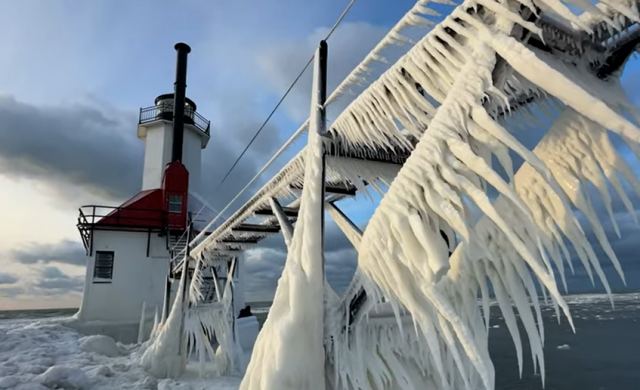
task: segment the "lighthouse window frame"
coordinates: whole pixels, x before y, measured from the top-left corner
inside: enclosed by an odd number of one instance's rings
[[[181,195],[169,195],[168,204],[168,209],[169,213],[179,214],[182,213],[182,206],[183,196]]]
[[[113,251],[96,251],[95,254],[94,270],[93,275],[93,283],[111,283],[113,275],[114,253]]]

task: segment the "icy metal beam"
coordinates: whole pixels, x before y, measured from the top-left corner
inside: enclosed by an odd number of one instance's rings
[[[278,200],[272,197],[269,200],[271,208],[277,219],[281,227],[282,235],[283,235],[286,246],[289,247],[292,239],[293,233],[293,227],[290,221],[284,212],[282,207],[278,201]]]
[[[282,210],[284,214],[288,217],[297,217],[298,215],[298,209],[289,207],[282,207]],[[255,215],[269,216],[273,216],[275,215],[271,208],[266,208],[264,209],[259,209],[254,212]]]
[[[232,232],[238,232],[261,233],[276,233],[280,231],[279,227],[275,225],[269,225],[253,224],[244,223],[232,228]]]
[[[253,237],[251,238],[226,238],[220,241],[221,243],[226,244],[256,244],[259,240],[261,238]]]
[[[334,194],[348,196],[355,196],[356,192],[356,188],[352,186],[331,186],[325,185],[325,194]],[[298,191],[302,190],[302,186],[297,185],[293,185],[291,188]]]
[[[609,52],[610,53],[603,64],[596,70],[596,74],[599,78],[604,79],[608,78],[613,73],[620,69],[624,64],[632,53],[636,50],[640,41],[640,28],[636,28],[635,30],[620,40],[617,44],[615,49]]]
[[[221,257],[229,257],[238,256],[242,249],[217,249],[217,248],[210,251]]]
[[[338,208],[335,204],[326,202],[325,205],[327,211],[337,225],[349,240],[353,246],[357,251],[360,245],[361,240],[362,236],[362,231]]]

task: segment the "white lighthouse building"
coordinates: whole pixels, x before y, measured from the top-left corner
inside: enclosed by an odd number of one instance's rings
[[[137,135],[145,143],[144,166],[141,191],[119,206],[90,205],[81,207],[78,226],[86,251],[86,277],[81,308],[76,316],[78,325],[88,332],[108,334],[124,341],[131,341],[136,337],[143,303],[150,314],[155,310],[162,311],[165,297],[170,291],[168,276],[171,253],[185,247],[187,241],[186,232],[191,216],[196,214],[202,206],[189,204],[189,192],[198,192],[200,184],[201,153],[209,141],[210,122],[196,112],[196,103],[185,97],[187,56],[191,49],[184,42],[175,45],[177,53],[176,80],[173,93],[158,96],[153,106],[140,109]]]

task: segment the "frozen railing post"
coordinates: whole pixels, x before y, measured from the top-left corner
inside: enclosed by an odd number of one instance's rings
[[[160,323],[164,324],[169,314],[171,304],[170,300],[171,294],[171,279],[169,275],[170,269],[167,272],[165,284],[164,297],[163,304],[163,308]],[[170,265],[171,268],[171,262]]]
[[[187,352],[184,334],[184,326],[186,311],[188,306],[189,298],[187,286],[191,285],[190,284],[189,271],[189,266],[190,254],[191,250],[189,246],[190,245],[186,245],[185,250],[183,266],[182,272],[185,273],[184,281],[185,283],[181,286],[182,290],[181,294],[182,300],[182,308],[180,324],[179,339],[179,344],[178,355],[186,357]],[[191,236],[192,227],[192,223],[188,228],[187,233],[187,242],[190,242]]]
[[[325,104],[327,96],[327,70],[328,46],[325,40],[321,40],[315,55],[313,75],[312,95],[309,132],[315,132],[322,139],[326,134],[326,111]],[[320,222],[322,259],[322,277],[324,278],[324,216],[325,183],[326,169],[326,155],[323,142],[322,148],[321,167],[322,171],[321,176],[321,192],[318,197],[323,201],[317,202],[318,207],[320,207]]]
[[[277,287],[269,315],[257,338],[247,370],[240,386],[240,390],[270,390],[277,389],[313,390],[326,388],[325,317],[325,294],[324,255],[323,251],[324,219],[325,172],[326,166],[324,138],[326,133],[325,103],[326,99],[327,43],[322,41],[315,53],[308,139],[304,154],[304,176],[297,222],[287,252],[287,259]],[[270,202],[275,214],[280,210],[276,202]],[[280,218],[283,226],[288,226],[286,218]]]
[[[290,246],[293,234],[293,227],[277,199],[272,197],[269,200],[273,213],[276,217],[280,226],[280,229],[287,248],[291,247]]]

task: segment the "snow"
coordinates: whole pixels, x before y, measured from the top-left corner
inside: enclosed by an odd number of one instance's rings
[[[50,388],[62,388],[72,390],[80,390],[89,388],[90,381],[86,374],[81,369],[55,365],[50,367],[42,374],[35,378],[37,382],[41,383]]]
[[[115,340],[108,336],[102,335],[93,335],[79,338],[80,348],[84,351],[102,355],[110,357],[114,357],[121,356],[122,352],[116,343]]]
[[[137,361],[141,346],[116,344],[109,337],[96,335],[84,336],[66,325],[68,318],[52,318],[37,320],[0,320],[0,388],[23,389],[45,389],[50,388],[107,390],[112,389],[152,389],[156,388],[193,390],[200,389],[227,390],[237,390],[241,378],[235,377],[214,377],[210,374],[200,378],[195,366],[189,365],[184,376],[179,381],[158,379],[149,374]]]

